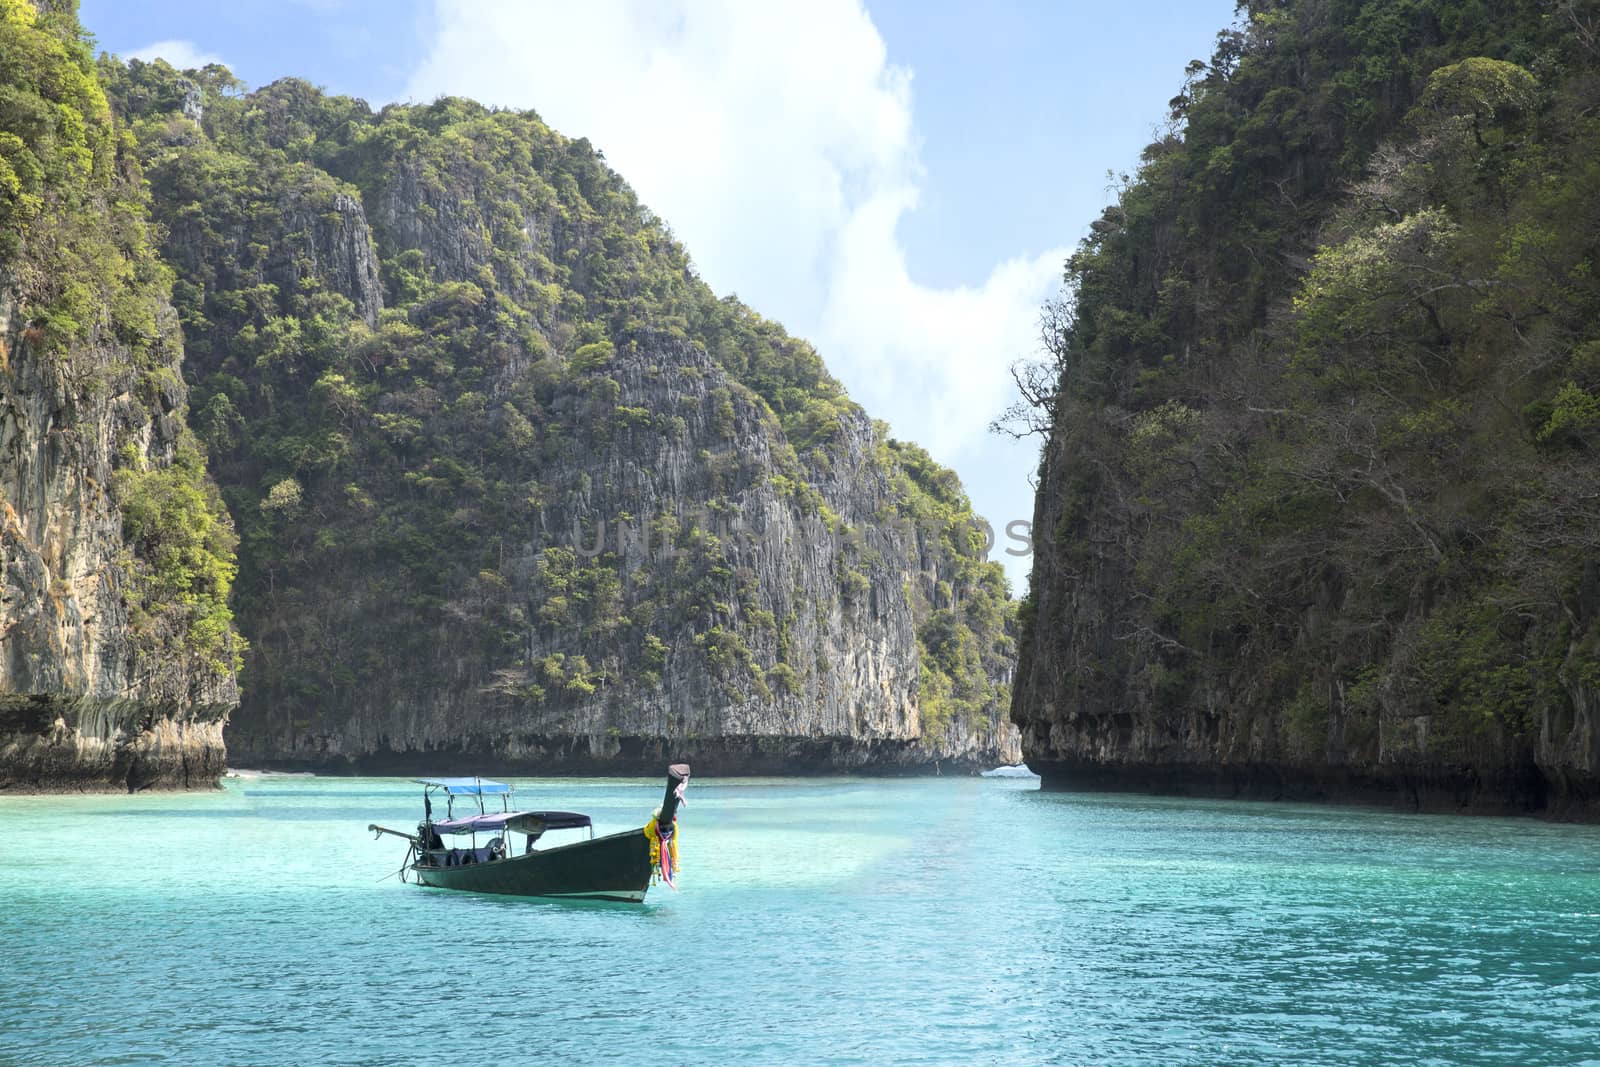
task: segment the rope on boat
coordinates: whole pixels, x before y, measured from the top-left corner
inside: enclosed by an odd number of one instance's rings
[[[416,835],[394,830],[375,824],[369,824],[368,829],[374,833],[375,839],[380,839],[384,834],[405,838],[410,843],[406,856],[398,870],[377,880],[381,883],[391,877],[399,876],[402,882],[406,882],[405,871],[412,865],[414,857],[418,854],[420,839]]]

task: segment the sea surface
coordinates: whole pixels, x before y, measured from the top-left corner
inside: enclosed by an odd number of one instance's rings
[[[1600,828],[1498,819],[1403,815],[1374,810],[1039,792],[1032,780],[694,779],[682,817],[680,892],[658,886],[643,905],[503,899],[419,888],[392,877],[406,846],[365,832],[370,821],[408,829],[419,817],[420,788],[404,780],[260,776],[228,779],[224,790],[189,794],[0,798],[0,1062],[11,1064],[788,1064],[1600,1064]],[[589,811],[600,834],[641,825],[662,793],[656,779],[518,780],[521,805]]]

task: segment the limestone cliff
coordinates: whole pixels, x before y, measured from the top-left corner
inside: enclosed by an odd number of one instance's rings
[[[0,789],[214,785],[224,766],[223,725],[237,698],[225,585],[232,571],[230,534],[185,423],[185,389],[176,371],[183,352],[166,276],[148,245],[137,163],[124,152],[70,12],[7,5],[0,24],[9,102],[0,132],[0,400]],[[60,120],[54,129],[34,122],[45,106]]]
[[[188,340],[193,417],[242,534],[238,613],[253,650],[227,741],[236,761],[343,769],[657,770],[663,757],[691,757],[700,772],[963,768],[1016,760],[1016,732],[1004,718],[1014,645],[1000,568],[982,561],[982,532],[954,476],[865,417],[807,346],[733,301],[716,299],[694,274],[686,254],[586,142],[562,138],[530,113],[492,112],[460,99],[380,111],[286,80],[240,98],[209,81],[196,124],[168,67],[136,63],[106,68],[113,95],[138,133]]]
[[[541,501],[519,524],[500,528],[495,568],[454,589],[431,622],[375,617],[361,596],[366,577],[360,569],[323,572],[324,625],[347,632],[345,648],[386,650],[384,664],[331,706],[306,709],[295,700],[296,679],[263,673],[228,736],[236,759],[411,768],[454,752],[479,763],[547,770],[649,770],[666,758],[691,754],[710,770],[768,771],[985,765],[1014,756],[1015,747],[992,720],[931,737],[919,713],[915,587],[933,588],[941,568],[938,550],[913,528],[878,522],[894,503],[891,482],[874,462],[875,430],[854,417],[841,435],[816,508],[799,506],[772,482],[782,438],[764,404],[741,389],[701,350],[678,339],[647,333],[629,339],[596,380],[617,382],[615,399],[596,401],[582,381],[551,399],[550,411],[574,417],[567,461],[539,466]],[[682,422],[616,424],[622,408],[671,413]],[[498,649],[483,644],[485,622],[497,629]]]
[[[1599,810],[1600,488],[1593,456],[1600,445],[1600,289],[1594,284],[1600,58],[1574,6],[1499,5],[1463,20],[1425,3],[1250,2],[1173,101],[1174,131],[1146,150],[1141,166],[1068,264],[1070,299],[1054,309],[1035,551],[1013,710],[1029,764],[1050,783],[1260,796],[1350,798],[1432,808],[1595,817]]]

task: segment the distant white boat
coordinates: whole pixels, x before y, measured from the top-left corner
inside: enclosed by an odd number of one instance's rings
[[[1038,778],[1039,776],[1033,772],[1024,763],[1012,766],[1003,766],[982,772],[980,776],[988,778]]]
[[[245,768],[227,768],[222,777],[232,779],[257,779],[269,777],[316,777],[314,772],[260,770]]]

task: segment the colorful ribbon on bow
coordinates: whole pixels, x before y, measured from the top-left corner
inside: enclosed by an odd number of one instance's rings
[[[665,848],[663,848],[663,839],[658,826],[659,810],[647,822],[644,831],[649,843],[652,874],[669,887],[676,891],[675,876],[679,866],[678,843],[678,826],[675,818],[671,830],[665,837]]]

